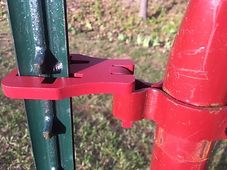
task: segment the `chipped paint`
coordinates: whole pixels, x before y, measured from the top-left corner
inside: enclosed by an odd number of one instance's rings
[[[206,48],[204,46],[191,50],[186,50],[185,53],[186,55],[193,56],[204,52]]]

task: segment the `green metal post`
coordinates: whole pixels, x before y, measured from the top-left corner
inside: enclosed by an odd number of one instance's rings
[[[67,77],[69,73],[68,70],[68,47],[66,19],[66,6],[64,0],[59,0],[55,1],[51,0],[8,0],[8,5],[15,47],[17,62],[20,75],[37,76],[45,76],[47,80],[43,83],[50,83],[54,81],[54,77]],[[70,170],[75,169],[74,160],[73,135],[71,103],[71,99],[67,99],[60,101],[44,101],[26,100],[25,104],[30,135],[33,152],[36,168],[41,170],[58,169]]]

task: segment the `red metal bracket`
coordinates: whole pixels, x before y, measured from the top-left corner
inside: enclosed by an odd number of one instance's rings
[[[163,83],[152,84],[136,80],[133,74],[134,70],[133,62],[129,60],[110,60],[94,58],[80,55],[71,55],[70,66],[70,77],[66,78],[52,78],[21,76],[17,76],[17,70],[15,70],[2,80],[2,87],[6,96],[17,99],[52,100],[60,100],[66,98],[87,94],[106,93],[113,95],[113,114],[116,118],[121,120],[123,127],[131,127],[134,122],[143,119],[147,119],[156,122],[156,128],[151,169],[158,170],[172,170],[193,169],[200,170],[205,169],[206,162],[213,147],[214,141],[227,138],[227,80],[226,76],[227,50],[227,34],[226,30],[227,26],[226,18],[227,10],[227,0],[191,0],[172,49]]]
[[[173,161],[170,159],[166,160],[166,156],[176,155],[174,161],[184,162],[190,162],[187,164],[182,164],[182,168],[187,165],[193,166],[193,162],[200,162],[202,166],[207,158],[209,148],[212,141],[220,139],[226,139],[227,119],[227,106],[213,107],[202,107],[190,105],[176,99],[170,96],[162,90],[162,83],[153,84],[140,81],[135,79],[134,74],[134,63],[130,60],[112,60],[93,58],[77,54],[71,56],[70,71],[70,78],[57,78],[50,81],[46,78],[41,77],[17,76],[17,70],[13,71],[2,80],[2,87],[5,95],[11,98],[18,99],[51,100],[60,100],[66,98],[87,94],[91,94],[104,93],[113,94],[113,115],[122,121],[122,126],[128,128],[132,126],[133,122],[145,119],[155,121],[158,126],[155,138],[155,146],[156,150],[154,154],[158,154],[159,158],[154,165],[158,170],[161,165],[156,163],[162,160]],[[177,149],[173,147],[173,144],[179,147]]]
[[[162,86],[157,88],[157,84],[154,84],[149,87],[144,88],[146,84],[142,84],[141,82],[136,82],[138,90],[136,90],[130,94],[124,95],[115,95],[113,100],[114,104],[113,111],[115,117],[121,120],[133,122],[144,118],[150,120],[154,121],[162,128],[167,132],[173,135],[184,139],[197,141],[204,140],[210,140],[226,139],[227,117],[227,107],[199,107],[187,104],[177,100],[167,94],[162,90]]]
[[[60,100],[66,98],[87,94],[91,94],[104,93],[108,94],[123,93],[128,93],[132,91],[134,87],[135,78],[133,74],[134,70],[134,65],[132,61],[128,60],[111,60],[95,58],[90,57],[76,54],[77,55],[71,55],[70,66],[70,78],[64,78],[64,77],[53,79],[49,82],[49,78],[40,77],[22,76],[17,75],[17,70],[12,71],[11,73],[2,80],[2,88],[6,96],[10,98],[17,99],[25,99],[48,100]]]
[[[145,118],[156,122],[161,127],[170,133],[191,140],[199,140],[203,139],[212,140],[222,139],[226,138],[227,118],[227,107],[198,107],[187,104],[177,100],[165,93],[162,89],[162,84],[152,84],[143,82],[135,79],[134,74],[134,63],[130,60],[109,60],[90,57],[76,54],[71,56],[70,73],[71,77],[67,78],[57,78],[53,81],[49,83],[48,78],[39,77],[23,76],[17,76],[17,70],[12,71],[11,73],[2,80],[2,87],[5,95],[11,98],[18,99],[52,100],[60,100],[66,98],[87,94],[92,94],[103,93],[113,94],[114,98],[113,103],[113,113],[115,117],[123,121],[123,127],[131,127],[132,123]]]

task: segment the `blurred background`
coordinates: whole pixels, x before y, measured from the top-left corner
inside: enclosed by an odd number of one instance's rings
[[[144,0],[67,0],[68,18],[68,28],[70,53],[79,53],[97,57],[110,58],[125,58],[134,60],[136,64],[136,76],[141,79],[152,82],[156,82],[162,79],[168,55],[170,49],[187,5],[188,0],[148,0],[148,3]],[[92,169],[105,170],[144,170],[149,169],[149,165],[153,138],[154,123],[149,121],[144,120],[136,123],[132,129],[122,129],[119,122],[112,117],[111,110],[111,96],[97,95],[81,96],[73,99],[75,144],[76,156],[76,168],[79,170],[88,170]],[[23,101],[6,99],[0,89],[0,169],[34,169],[28,131],[26,121],[26,117],[23,105]],[[0,80],[8,72],[16,66],[15,61],[15,55],[8,17],[6,0],[0,0]],[[227,142],[221,141],[216,144],[209,166],[210,170],[216,169],[227,170]]]

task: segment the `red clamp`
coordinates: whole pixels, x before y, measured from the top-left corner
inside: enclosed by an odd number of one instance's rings
[[[133,74],[134,72],[134,63],[130,60],[110,60],[90,57],[76,54],[77,55],[71,55],[70,64],[70,77],[64,78],[66,77],[54,78],[56,79],[40,77],[22,76],[17,76],[17,68],[13,71],[7,76],[2,80],[2,88],[6,96],[10,98],[17,99],[24,99],[47,100],[60,100],[66,98],[88,94],[96,94],[101,93],[106,94],[125,93],[129,93],[133,91],[135,79]]]
[[[144,119],[148,119],[156,122],[160,128],[173,135],[190,140],[209,140],[226,139],[227,117],[227,107],[198,107],[187,104],[177,100],[165,93],[162,89],[162,84],[152,84],[143,82],[135,79],[134,74],[134,63],[130,60],[118,60],[93,58],[86,56],[76,54],[71,56],[70,71],[70,77],[66,78],[62,77],[54,79],[50,82],[48,78],[41,77],[21,76],[17,76],[17,70],[12,71],[11,73],[2,80],[2,87],[5,95],[10,98],[19,99],[50,100],[60,100],[66,98],[87,94],[93,94],[102,93],[113,94],[113,115],[122,121],[124,127],[131,127],[132,123]]]

